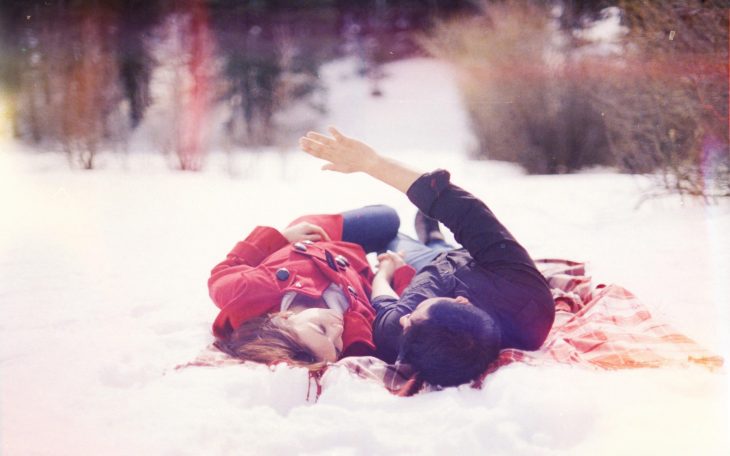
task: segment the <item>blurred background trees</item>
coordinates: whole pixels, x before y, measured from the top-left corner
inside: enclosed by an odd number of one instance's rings
[[[664,188],[686,194],[710,196],[730,196],[730,154],[728,147],[728,8],[726,2],[694,0],[680,1],[621,1],[603,10],[610,2],[542,2],[523,0],[483,2],[480,15],[444,22],[422,41],[431,54],[451,61],[460,71],[460,85],[478,143],[475,156],[516,162],[532,173],[557,173],[574,171],[592,165],[611,165],[629,173],[657,173]]]
[[[412,31],[425,29],[438,17],[446,17],[453,12],[470,8],[469,1],[420,0],[317,0],[303,3],[268,0],[3,0],[0,6],[0,83],[13,102],[13,129],[18,138],[35,146],[36,150],[64,150],[75,166],[93,169],[98,151],[127,151],[130,141],[143,138],[141,148],[165,153],[173,167],[184,170],[199,170],[209,149],[235,150],[288,144],[305,129],[313,127],[326,109],[325,90],[318,76],[321,65],[339,57],[354,56],[360,60],[360,75],[373,81],[372,93],[378,95],[379,68],[386,62],[422,53],[412,38]]]
[[[22,59],[18,67],[23,77],[18,78],[17,133],[36,143],[49,144],[58,144],[72,164],[88,169],[93,168],[96,155],[110,143],[124,137],[125,124],[123,111],[121,87],[108,81],[115,81],[119,72],[118,61],[114,56],[117,31],[110,25],[115,19],[111,13],[93,10],[91,14],[74,14],[58,13],[57,18],[69,25],[62,34],[57,27],[41,27],[37,33],[27,37],[22,51],[28,58]]]
[[[572,36],[573,29],[561,29],[561,11],[543,2],[510,1],[484,4],[482,15],[443,24],[423,43],[434,55],[452,61],[460,71],[460,84],[478,144],[474,154],[479,157],[517,162],[533,173],[561,173],[573,171],[591,165],[611,163],[611,159],[600,114],[588,100],[589,86],[583,81],[584,65],[579,56],[580,45]]]
[[[181,3],[173,10],[168,12],[158,26],[153,29],[153,38],[148,45],[153,64],[145,89],[155,94],[145,118],[147,134],[155,147],[171,158],[171,162],[179,169],[196,171],[202,169],[205,153],[210,147],[212,123],[210,119],[210,113],[218,97],[220,64],[212,31],[209,26],[207,12],[200,0]]]
[[[621,5],[627,25],[627,32],[622,41],[622,54],[616,60],[590,63],[598,70],[593,97],[595,104],[603,113],[612,151],[618,166],[630,172],[659,172],[664,188],[694,195],[730,195],[730,159],[728,149],[728,4],[722,1],[687,0],[682,2],[653,0],[640,2],[623,1]]]
[[[443,0],[319,0],[303,3],[274,0],[4,0],[0,6],[0,85],[10,103],[15,135],[42,150],[63,150],[75,166],[93,169],[98,151],[127,151],[136,138],[146,141],[141,149],[164,152],[174,168],[200,170],[210,149],[233,151],[288,145],[303,131],[315,126],[327,110],[327,90],[319,76],[323,64],[344,57],[357,60],[357,75],[367,80],[371,96],[383,96],[384,63],[426,53],[451,62],[459,74],[459,83],[476,141],[474,157],[513,161],[533,173],[565,173],[597,165],[611,166],[625,172],[656,174],[666,189],[697,195],[730,195],[730,153],[728,149],[728,6],[721,0],[552,0],[447,1]]]

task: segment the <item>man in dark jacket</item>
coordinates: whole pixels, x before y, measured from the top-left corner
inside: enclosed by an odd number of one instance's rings
[[[419,271],[407,289],[399,296],[387,286],[399,260],[395,254],[381,256],[380,268],[374,279],[372,301],[377,313],[374,325],[374,337],[378,356],[388,362],[400,361],[410,364],[422,379],[432,384],[450,386],[467,382],[479,376],[502,348],[537,349],[545,340],[554,320],[554,305],[548,285],[525,250],[506,229],[483,202],[451,183],[449,172],[442,170],[421,174],[391,159],[381,156],[364,143],[344,136],[335,129],[330,129],[331,137],[311,132],[300,140],[301,147],[310,154],[329,161],[323,168],[347,173],[362,171],[402,191],[424,214],[441,222],[453,232],[456,240],[465,248],[441,253]]]

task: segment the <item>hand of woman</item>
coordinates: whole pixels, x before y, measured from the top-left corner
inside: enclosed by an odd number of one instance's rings
[[[329,170],[347,173],[362,171],[366,172],[378,162],[379,155],[368,145],[355,139],[347,137],[333,127],[328,127],[331,137],[315,132],[309,132],[299,140],[300,147],[309,154],[331,162],[322,166],[322,170]]]
[[[383,275],[389,283],[392,280],[395,270],[406,264],[402,254],[390,251],[379,255],[378,256],[378,275]]]
[[[288,227],[282,231],[282,235],[286,238],[289,243],[306,240],[318,241],[319,240],[331,240],[329,236],[324,229],[317,225],[307,222],[302,222]]]

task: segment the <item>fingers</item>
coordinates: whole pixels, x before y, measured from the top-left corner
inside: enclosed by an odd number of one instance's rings
[[[310,138],[306,137],[302,137],[299,141],[300,148],[306,152],[318,158],[324,158],[327,152],[327,146]]]
[[[378,255],[376,259],[380,262],[390,260],[398,263],[402,263],[404,259],[403,254],[400,252],[387,251]]]
[[[323,144],[308,137],[302,137],[299,141],[299,145],[303,151],[313,156],[330,162],[334,162],[336,158],[333,148],[328,145]],[[327,163],[320,168],[323,170],[327,170],[345,172],[341,167],[333,163]],[[333,143],[334,144],[333,140],[327,139]]]
[[[300,146],[304,151],[321,158],[324,153],[328,152],[328,148],[331,148],[337,146],[337,140],[345,138],[340,132],[331,127],[331,131],[335,139],[333,139],[325,135],[312,131],[308,132],[305,136],[301,137],[299,141]]]
[[[346,139],[346,137],[333,126],[328,126],[328,130],[337,141],[341,141]]]
[[[315,224],[307,222],[303,222],[303,232],[302,234],[304,239],[315,240],[319,240],[323,239],[328,241],[332,240],[331,239],[327,232],[321,227]]]
[[[327,232],[322,228],[321,227],[316,225],[312,225],[312,229],[317,233],[318,233],[321,238],[330,241],[331,239]]]
[[[331,146],[334,145],[335,141],[331,138],[325,135],[312,131],[311,131],[306,134],[306,138],[308,138],[314,141],[318,142],[322,144]]]

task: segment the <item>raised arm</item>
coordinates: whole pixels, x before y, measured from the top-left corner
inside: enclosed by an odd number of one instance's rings
[[[309,154],[329,162],[321,168],[344,173],[363,172],[397,189],[405,194],[412,184],[423,174],[398,161],[380,155],[368,145],[362,142],[344,135],[331,126],[329,130],[331,137],[315,132],[310,132],[299,140],[300,147]]]
[[[421,173],[398,161],[382,156],[365,143],[346,136],[330,126],[331,137],[315,132],[310,132],[300,139],[300,145],[303,150],[311,155],[329,161],[321,168],[345,173],[364,172],[406,194],[413,203],[426,214],[437,219],[446,225],[454,234],[457,241],[467,249],[479,264],[488,265],[518,263],[534,269],[534,264],[525,250],[491,212],[483,202],[464,190],[450,183],[449,173],[442,170],[427,174]]]

